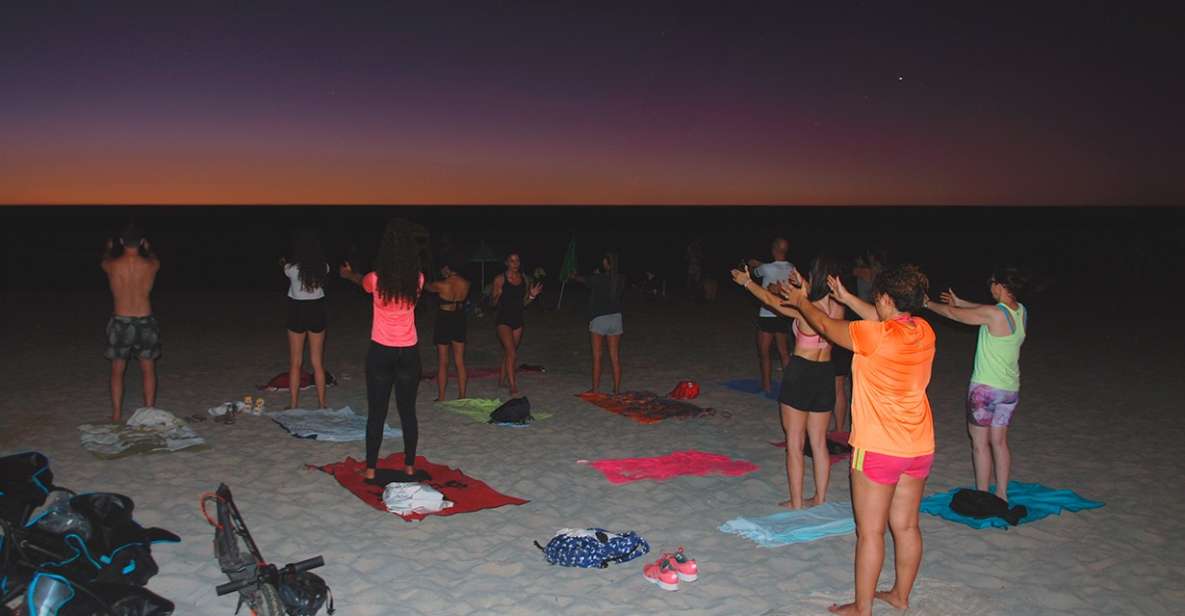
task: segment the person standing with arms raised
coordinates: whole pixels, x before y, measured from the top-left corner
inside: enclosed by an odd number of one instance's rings
[[[920,503],[932,465],[935,446],[932,412],[926,391],[931,375],[936,339],[932,327],[923,319],[913,315],[925,305],[928,279],[916,266],[903,265],[887,268],[876,275],[872,285],[873,304],[865,303],[846,289],[837,277],[827,280],[833,296],[865,319],[851,322],[830,317],[810,302],[805,288],[780,285],[789,305],[797,309],[813,330],[853,352],[852,448],[851,470],[852,501],[857,530],[854,603],[829,608],[836,614],[869,616],[874,598],[905,610],[921,563],[923,544],[918,521]],[[895,556],[895,582],[889,591],[875,590],[884,559],[886,524],[892,532]]]
[[[134,358],[139,362],[142,378],[144,407],[155,407],[157,382],[155,363],[161,354],[160,327],[151,307],[150,295],[161,264],[140,229],[130,224],[120,234],[117,247],[115,240],[108,239],[100,266],[107,276],[115,308],[106,328],[107,344],[105,355],[111,362],[110,389],[113,421],[121,421],[125,374],[128,361]]]
[[[1007,501],[1007,487],[1010,474],[1011,456],[1007,441],[1007,433],[1013,413],[1018,404],[1020,379],[1019,354],[1027,334],[1028,313],[1026,307],[1018,301],[1018,295],[1023,292],[1028,279],[1017,268],[1005,267],[996,269],[987,283],[995,305],[978,304],[961,299],[950,289],[940,295],[942,303],[928,302],[926,307],[937,314],[964,324],[980,326],[966,404],[968,427],[972,443],[976,490],[987,491],[994,469],[996,481],[996,495]]]
[[[308,230],[300,230],[293,234],[291,256],[281,259],[281,267],[284,274],[289,280],[286,327],[289,346],[289,382],[290,400],[288,408],[293,409],[298,408],[305,338],[309,341],[310,356],[319,408],[328,408],[326,375],[324,365],[324,345],[326,336],[327,318],[326,302],[324,289],[330,267],[324,256],[320,241],[315,232]]]
[[[457,255],[451,253],[446,256],[446,262],[441,269],[442,279],[428,284],[427,292],[437,294],[439,299],[433,341],[437,349],[438,359],[437,380],[438,394],[436,401],[445,401],[448,378],[449,351],[451,350],[458,373],[459,400],[466,398],[468,379],[464,356],[467,333],[465,306],[471,283],[460,274],[461,261]]]
[[[769,392],[771,388],[771,346],[776,344],[779,355],[781,368],[784,370],[791,360],[788,343],[789,320],[763,305],[759,309],[756,322],[757,330],[756,343],[759,359],[760,379],[762,391]],[[758,264],[752,271],[752,275],[760,279],[763,286],[768,287],[772,284],[786,281],[796,269],[787,259],[789,245],[786,239],[780,237],[773,240],[771,247],[772,262]]]
[[[373,309],[371,339],[366,358],[366,375],[368,406],[366,437],[366,480],[374,479],[393,388],[404,441],[404,474],[399,479],[411,481],[427,475],[423,471],[417,472],[414,466],[418,441],[416,398],[421,375],[421,363],[417,346],[418,340],[415,321],[415,307],[424,285],[419,248],[410,223],[401,219],[393,219],[384,231],[374,270],[364,275],[354,272],[348,262],[340,267],[340,276],[358,284],[373,297]]]

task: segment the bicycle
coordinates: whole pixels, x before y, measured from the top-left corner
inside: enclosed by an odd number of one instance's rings
[[[317,556],[281,567],[266,562],[252,537],[239,510],[235,504],[228,486],[221,484],[215,492],[203,494],[200,499],[200,508],[208,523],[215,528],[214,551],[221,568],[231,581],[216,586],[216,595],[222,596],[235,592],[240,593],[236,614],[245,604],[254,616],[314,616],[329,596],[328,614],[334,614],[332,595],[322,579],[308,572],[324,565],[323,557]],[[209,500],[217,501],[217,520],[211,519],[206,507]]]

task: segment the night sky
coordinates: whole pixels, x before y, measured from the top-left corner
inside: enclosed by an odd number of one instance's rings
[[[831,8],[749,3],[620,3],[620,7],[484,1],[470,4],[418,2],[344,8],[344,3],[284,2],[265,10],[255,3],[31,2],[6,6],[0,18],[0,204],[352,203],[357,204],[1185,204],[1181,19],[1155,7],[1116,2],[942,3],[922,8],[894,2],[834,2]]]

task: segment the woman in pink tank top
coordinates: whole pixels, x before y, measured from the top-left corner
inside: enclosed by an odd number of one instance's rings
[[[796,308],[786,306],[778,295],[752,282],[747,271],[733,270],[733,278],[774,311],[794,319],[791,329],[795,337],[794,352],[784,370],[778,402],[783,429],[786,435],[786,468],[790,498],[779,505],[793,509],[825,503],[830,477],[830,458],[827,447],[827,431],[835,404],[835,371],[831,359],[832,344],[809,327]],[[809,288],[808,297],[812,304],[834,318],[843,317],[843,307],[828,294],[827,277],[839,274],[839,261],[821,255],[812,262],[809,279],[802,280],[796,272],[791,274],[791,280]],[[804,498],[805,453],[807,441],[811,451],[815,492],[812,497]]]
[[[375,263],[375,270],[364,275],[354,272],[348,263],[341,267],[341,276],[360,285],[365,291],[373,296],[371,339],[366,358],[366,376],[368,401],[366,439],[366,478],[374,481],[377,463],[393,388],[404,441],[404,471],[384,478],[394,481],[418,481],[429,478],[423,470],[417,472],[414,466],[418,441],[418,424],[416,412],[416,398],[421,375],[421,364],[417,346],[418,340],[415,322],[415,307],[424,285],[419,246],[410,223],[401,219],[393,219],[386,227]]]

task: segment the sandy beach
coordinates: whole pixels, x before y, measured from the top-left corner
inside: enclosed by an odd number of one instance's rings
[[[729,287],[713,305],[628,299],[623,350],[626,389],[666,393],[682,378],[701,383],[699,405],[717,408],[716,416],[642,426],[574,397],[588,387],[588,338],[581,306],[529,311],[521,361],[546,366],[547,373],[522,375],[520,384],[535,409],[555,414],[522,430],[499,428],[434,408],[435,385],[424,381],[418,395],[421,456],[457,468],[528,504],[410,523],[362,504],[327,475],[304,467],[363,455],[362,443],[327,443],[294,439],[265,417],[243,417],[235,425],[193,424],[211,446],[205,450],[101,461],[79,447],[78,425],[108,418],[108,363],[101,354],[110,298],[100,292],[12,294],[3,297],[6,395],[0,406],[0,455],[34,448],[49,455],[58,484],[80,491],[114,491],[133,497],[139,522],[175,531],[184,541],[153,550],[161,570],[148,587],[175,602],[180,615],[229,614],[237,598],[214,596],[214,585],[226,581],[212,555],[212,531],[198,511],[198,496],[228,482],[264,555],[278,564],[320,554],[340,614],[823,614],[828,605],[852,600],[854,534],[766,550],[717,528],[730,518],[771,514],[786,494],[782,451],[768,443],[783,439],[774,402],[719,386],[725,379],[756,376],[751,305]],[[1185,614],[1185,481],[1177,471],[1185,423],[1180,395],[1181,354],[1149,351],[1164,346],[1165,320],[1113,327],[1099,315],[1073,311],[1052,301],[1036,305],[1022,361],[1023,395],[1010,435],[1014,480],[1070,489],[1107,506],[1006,530],[975,530],[923,514],[924,559],[912,601],[911,614]],[[282,291],[160,294],[153,299],[164,345],[157,406],[184,417],[248,394],[286,366]],[[638,531],[658,551],[684,546],[700,562],[701,578],[675,592],[661,591],[641,577],[643,559],[599,571],[549,566],[531,541],[546,542],[559,527],[593,527]],[[971,484],[973,475],[962,410],[976,331],[933,318],[939,344],[930,394],[935,413],[937,454],[927,493]],[[369,328],[369,299],[355,289],[332,287],[327,364],[340,381],[329,393],[332,405],[366,412],[363,362]],[[743,477],[686,477],[616,486],[576,460],[656,455],[695,448],[755,462],[761,470]],[[498,355],[491,319],[470,320],[469,366],[496,366]],[[430,311],[422,311],[420,348],[425,369],[434,369]],[[846,467],[835,466],[829,499],[849,501]],[[492,378],[471,381],[470,397],[507,397]],[[140,406],[139,372],[129,368],[125,414]],[[285,406],[287,392],[266,395],[269,410]],[[402,450],[399,440],[384,443],[383,455]],[[890,550],[881,583],[892,579]],[[873,613],[897,613],[882,603]]]

